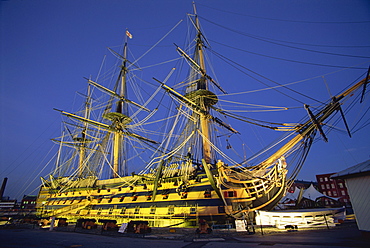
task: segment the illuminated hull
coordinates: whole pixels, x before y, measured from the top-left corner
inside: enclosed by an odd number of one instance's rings
[[[151,227],[166,227],[170,226],[183,227],[197,226],[199,219],[204,219],[214,224],[222,224],[229,223],[242,214],[241,209],[252,209],[256,207],[266,210],[272,209],[283,195],[285,187],[272,187],[270,191],[257,198],[248,194],[245,188],[228,189],[220,187],[221,198],[212,187],[207,177],[204,175],[198,179],[190,180],[187,186],[178,185],[176,178],[164,180],[159,186],[153,198],[153,191],[154,183],[143,180],[135,185],[126,185],[137,176],[131,176],[114,179],[102,180],[96,180],[91,188],[81,187],[70,188],[61,192],[56,188],[44,186],[40,190],[37,202],[38,214],[43,217],[65,218],[73,222],[83,218],[103,219],[116,220],[118,224],[127,223],[132,220],[148,220]]]

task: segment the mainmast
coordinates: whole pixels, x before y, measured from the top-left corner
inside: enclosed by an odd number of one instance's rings
[[[210,138],[209,125],[209,121],[207,113],[208,113],[211,105],[209,101],[207,101],[206,96],[210,93],[208,90],[208,84],[205,76],[206,72],[203,50],[203,44],[202,35],[198,18],[195,4],[193,4],[194,9],[195,21],[195,27],[197,31],[195,52],[194,57],[195,62],[197,62],[200,67],[199,70],[202,73],[196,84],[196,89],[192,92],[188,92],[198,98],[197,102],[204,111],[199,114],[200,124],[202,136],[203,157],[206,163],[212,163],[211,147],[209,143]]]

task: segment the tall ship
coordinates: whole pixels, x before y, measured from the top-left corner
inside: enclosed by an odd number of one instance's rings
[[[70,112],[57,109],[63,118],[61,136],[53,140],[59,147],[53,172],[43,178],[37,200],[38,215],[45,217],[67,218],[70,222],[83,218],[93,218],[99,220],[115,220],[118,224],[136,220],[144,220],[154,227],[195,227],[201,218],[214,224],[225,224],[237,219],[251,219],[255,210],[271,210],[282,198],[297,176],[316,137],[326,141],[328,131],[334,126],[327,124],[335,116],[344,121],[344,125],[349,131],[342,108],[343,103],[351,99],[358,101],[354,94],[364,95],[369,75],[342,92],[314,106],[302,104],[306,114],[302,119],[290,124],[283,121],[260,120],[248,117],[241,111],[230,111],[232,105],[240,110],[248,104],[224,100],[224,96],[228,96],[227,85],[221,85],[213,74],[213,69],[206,60],[210,45],[204,34],[195,7],[194,13],[188,15],[193,35],[188,45],[182,47],[175,44],[171,49],[177,51],[178,68],[168,66],[166,74],[153,75],[150,81],[142,79],[139,74],[145,71],[129,53],[130,34],[127,29],[124,44],[119,51],[109,50],[119,63],[106,73],[99,74],[98,79],[86,78],[87,88],[82,109]],[[233,124],[234,120],[239,126],[250,125],[272,132],[279,132],[280,138],[253,155],[234,157],[230,154],[243,151],[244,145],[238,138],[244,130],[237,130]],[[285,108],[266,105],[252,105],[270,111]],[[182,78],[174,76],[179,67],[188,70]],[[231,142],[237,140],[236,145]]]

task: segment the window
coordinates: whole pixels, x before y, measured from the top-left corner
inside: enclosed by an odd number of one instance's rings
[[[328,196],[332,196],[332,192],[330,191],[328,191]]]
[[[121,212],[120,210],[120,214],[125,214],[126,210],[126,207],[122,207]]]
[[[140,206],[139,206],[135,207],[134,215],[135,214],[139,214],[140,212]]]
[[[187,197],[187,192],[182,192],[181,195],[181,199],[186,199]]]
[[[335,184],[331,184],[331,188],[334,189],[335,189]]]
[[[321,185],[321,188],[324,189],[325,189],[325,185]]]
[[[225,213],[225,207],[223,206],[219,206],[218,209],[218,213]]]
[[[168,199],[170,192],[170,190],[168,189],[164,190],[163,189],[162,195],[163,199]],[[184,195],[182,194],[187,194],[187,193],[186,189],[185,191],[182,191],[181,194]]]
[[[196,214],[196,207],[191,207],[190,210],[190,214]]]
[[[151,206],[150,209],[150,214],[155,214],[156,212],[156,206]]]
[[[328,180],[328,178],[326,177],[324,179],[326,183]]]
[[[326,184],[326,188],[329,189],[330,189],[330,184]]]
[[[341,183],[338,183],[339,188],[343,188],[343,183],[339,182]]]
[[[323,182],[323,178],[321,176],[319,180],[321,182]]]
[[[174,214],[175,210],[174,212],[174,205],[170,205],[168,208],[168,214],[170,215]]]
[[[345,190],[341,190],[341,194],[344,195],[346,195]]]
[[[224,196],[227,197],[237,197],[236,191],[226,191],[225,193],[224,191]]]
[[[204,198],[211,198],[211,190],[207,189],[208,190],[205,190],[204,194]]]
[[[113,214],[113,208],[110,208],[108,214],[111,215]]]
[[[333,196],[337,196],[337,191],[333,191]]]

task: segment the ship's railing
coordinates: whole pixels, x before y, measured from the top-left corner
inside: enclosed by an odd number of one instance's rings
[[[265,172],[265,174],[258,177],[255,177],[248,180],[244,180],[238,179],[234,176],[241,173],[237,173],[230,171],[228,174],[223,168],[221,171],[222,179],[218,181],[227,188],[241,187],[247,192],[249,200],[253,200],[263,196],[270,192],[273,188],[277,187],[281,187],[285,180],[286,173],[286,169],[279,166],[279,164],[275,164],[272,168]]]

